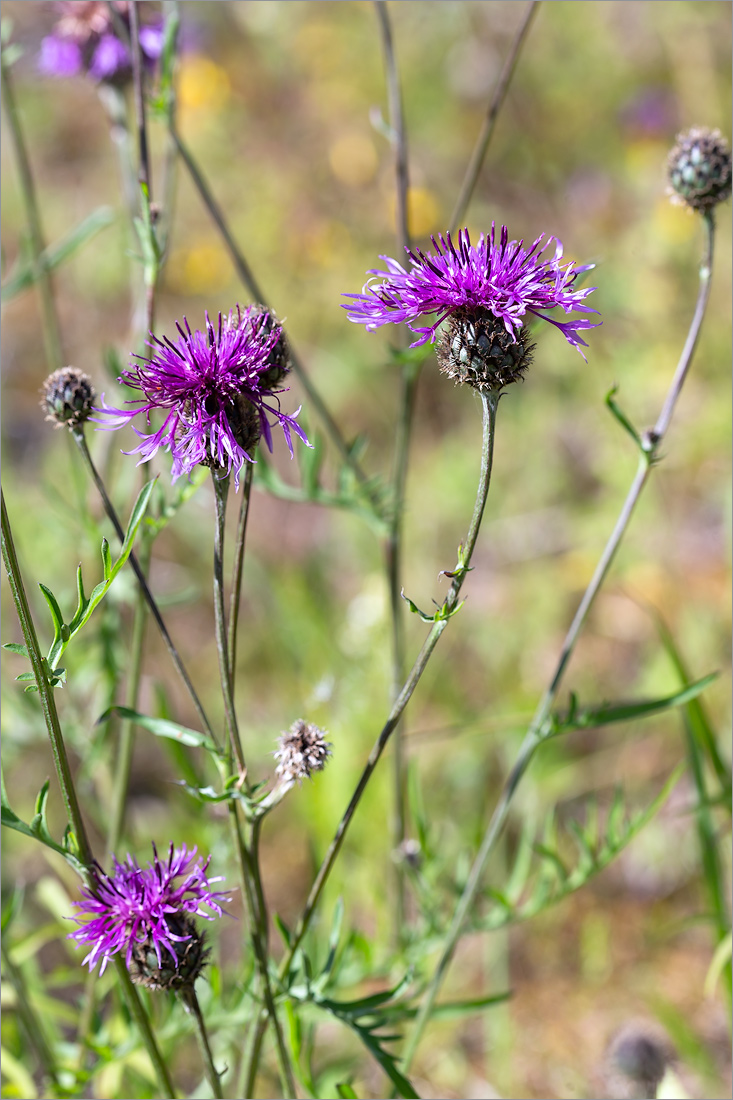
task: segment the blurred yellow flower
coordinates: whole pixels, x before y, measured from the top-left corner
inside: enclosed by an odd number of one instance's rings
[[[220,290],[227,286],[232,279],[233,271],[230,259],[227,253],[220,245],[207,242],[174,252],[168,264],[166,282],[171,289],[180,293],[190,295],[201,295]]]
[[[408,220],[411,234],[415,237],[424,237],[443,228],[439,222],[440,210],[436,197],[428,189],[420,187],[411,187],[408,192]],[[390,200],[390,209],[393,228],[396,227],[396,201],[393,193]]]
[[[222,108],[229,98],[232,89],[227,72],[208,58],[196,54],[182,57],[178,77],[178,103],[182,110],[199,110],[216,111]]]
[[[329,162],[333,175],[341,182],[351,187],[359,187],[370,181],[374,176],[378,163],[377,153],[373,142],[363,134],[353,132],[342,135],[334,141],[329,150]]]

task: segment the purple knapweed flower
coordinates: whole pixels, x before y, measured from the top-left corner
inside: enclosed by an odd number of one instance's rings
[[[114,0],[110,6],[102,0],[60,0],[54,5],[60,16],[51,34],[42,40],[38,64],[41,72],[51,76],[66,77],[85,72],[99,82],[121,83],[129,79],[132,69],[132,62],[129,46],[129,3],[125,0]],[[161,54],[163,45],[163,21],[159,18],[140,29],[139,37],[143,60],[152,65]],[[128,32],[126,41],[118,34],[120,25]],[[119,25],[115,20],[111,8],[115,11]]]
[[[82,962],[91,972],[101,959],[100,975],[115,955],[124,953],[125,963],[133,978],[153,988],[175,988],[192,984],[205,961],[206,953],[192,918],[197,916],[210,921],[223,914],[222,903],[230,901],[229,894],[211,889],[222,877],[208,878],[208,860],[195,859],[197,848],[189,851],[185,845],[175,849],[171,842],[167,859],[161,860],[153,844],[154,861],[142,868],[131,855],[122,864],[113,857],[114,871],[110,877],[98,868],[93,886],[82,891],[84,900],[73,903],[79,914],[73,918],[82,925],[68,937],[90,949]]]
[[[288,369],[278,353],[285,340],[280,327],[272,323],[272,315],[257,305],[242,312],[239,307],[224,320],[220,312],[216,330],[206,313],[206,333],[191,330],[185,316],[182,325],[176,324],[180,337],[174,340],[152,336],[148,344],[156,353],[148,359],[139,355],[120,379],[143,393],[143,400],[130,409],[111,408],[103,402],[100,411],[105,417],[107,429],[118,429],[143,412],[149,424],[151,411],[161,410],[166,416],[159,430],[147,434],[133,428],[142,441],[131,453],[141,454],[140,462],[149,461],[162,446],[173,456],[172,479],[191,472],[197,464],[209,465],[233,475],[236,487],[245,461],[254,462],[253,452],[261,436],[272,451],[271,419],[281,427],[292,457],[292,431],[310,447],[305,433],[294,417],[280,411],[280,380]]]
[[[578,333],[597,325],[586,318],[561,321],[547,315],[548,311],[560,306],[567,315],[573,312],[597,312],[581,304],[594,288],[572,289],[578,275],[595,265],[576,266],[573,262],[562,263],[563,245],[556,237],[540,235],[529,249],[523,248],[523,241],[509,241],[507,227],[502,228],[497,241],[493,222],[490,235],[481,234],[476,245],[471,244],[467,229],[459,230],[457,245],[448,233],[432,238],[435,252],[405,249],[412,265],[409,271],[393,258],[382,256],[387,270],[373,269],[368,273],[375,277],[365,285],[361,294],[347,294],[354,301],[344,306],[351,321],[365,324],[368,332],[388,323],[405,323],[419,338],[410,346],[418,347],[435,338],[437,327],[454,314],[488,313],[502,322],[509,337],[515,341],[527,313],[539,317],[558,327],[570,344],[576,347],[588,346]],[[436,317],[430,325],[420,328],[415,322],[430,315]],[[542,257],[554,245],[553,255]]]

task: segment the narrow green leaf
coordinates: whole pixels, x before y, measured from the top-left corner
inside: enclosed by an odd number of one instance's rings
[[[38,584],[50,609],[54,627],[54,644],[60,643],[62,639],[62,629],[64,625],[63,618],[59,605],[52,591],[42,583]]]
[[[29,658],[29,654],[26,646],[19,643],[6,643],[1,646],[3,648],[20,655]]]
[[[112,561],[110,547],[107,539],[103,538],[101,546],[101,552],[103,567],[104,582],[108,583],[112,580]]]
[[[108,708],[98,719],[96,725],[100,724],[108,719],[113,712],[133,722],[157,736],[171,739],[192,747],[202,747],[214,753],[218,753],[217,747],[207,735],[166,719],[158,719],[146,716],[130,708],[118,705]]]
[[[27,262],[17,265],[1,289],[2,302],[6,303],[33,285],[46,272],[51,272],[62,264],[99,232],[111,224],[117,216],[111,207],[99,207],[57,242],[45,249],[40,255],[37,263]]]
[[[349,1084],[345,1082],[336,1082],[336,1088],[339,1100],[358,1100],[357,1094]]]
[[[290,949],[292,941],[292,935],[290,930],[281,916],[276,912],[272,914],[274,922],[282,938],[287,949]]]
[[[642,444],[641,437],[629,420],[621,410],[613,399],[619,388],[616,384],[606,395],[605,402],[612,414],[625,431],[630,435],[641,450]]]
[[[640,718],[684,704],[695,698],[717,678],[718,672],[712,673],[668,696],[651,700],[616,704],[603,704],[599,706],[579,709],[573,716],[554,716],[555,722],[548,737],[581,729],[596,728],[601,726]]]
[[[16,681],[26,682],[30,681],[35,682],[35,674],[32,672],[25,672],[15,677]]]

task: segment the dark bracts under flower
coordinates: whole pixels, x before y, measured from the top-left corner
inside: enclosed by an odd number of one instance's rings
[[[94,888],[82,890],[84,901],[74,903],[81,927],[69,935],[78,944],[91,948],[83,961],[92,970],[101,959],[100,975],[115,954],[124,953],[126,965],[133,979],[153,989],[175,990],[192,984],[207,959],[203,936],[198,933],[192,916],[211,920],[223,913],[222,904],[230,900],[228,895],[211,889],[221,878],[207,878],[208,860],[195,859],[196,849],[189,851],[185,845],[176,850],[171,843],[167,860],[160,859],[153,844],[154,861],[143,869],[129,854],[124,864],[113,858],[114,872],[110,877],[98,868]]]
[[[103,403],[102,412],[108,429],[118,429],[142,412],[150,423],[150,413],[160,409],[166,416],[160,429],[147,434],[133,428],[142,441],[131,453],[141,454],[140,462],[149,461],[161,446],[173,456],[172,479],[191,472],[197,464],[209,465],[233,475],[236,486],[245,461],[254,461],[253,454],[261,436],[272,450],[271,421],[280,425],[292,456],[292,432],[308,445],[308,439],[294,417],[281,412],[278,394],[283,390],[278,386],[288,366],[277,350],[282,338],[282,328],[272,325],[270,314],[256,306],[243,311],[238,308],[224,320],[220,313],[216,330],[206,314],[206,333],[191,330],[185,317],[177,327],[180,337],[174,340],[152,336],[149,345],[156,353],[150,358],[138,356],[120,380],[143,392],[143,400],[130,409],[112,408]]]
[[[60,15],[52,34],[42,40],[39,61],[39,69],[48,75],[62,77],[73,76],[85,71],[96,80],[122,84],[130,78],[132,69],[129,41],[129,3],[125,0],[112,0],[111,5],[101,0],[60,0],[55,6]],[[163,22],[158,18],[140,29],[140,46],[144,60],[150,64],[154,63],[161,54],[163,42]]]
[[[527,314],[544,319],[559,329],[571,345],[579,349],[587,345],[579,334],[598,325],[585,317],[561,321],[547,314],[558,306],[566,313],[597,312],[582,304],[594,288],[573,289],[577,276],[594,265],[577,266],[571,262],[562,263],[563,245],[557,238],[540,235],[528,250],[521,241],[510,241],[507,228],[503,226],[497,243],[494,224],[489,235],[481,235],[477,244],[472,246],[467,228],[459,231],[457,245],[448,234],[432,239],[435,251],[407,250],[411,265],[409,272],[393,258],[382,256],[387,270],[372,269],[373,277],[360,294],[344,295],[353,301],[344,307],[351,321],[364,324],[369,332],[387,323],[405,323],[418,337],[413,347],[435,340],[437,328],[448,319],[457,317],[483,328],[496,353],[499,346],[494,334],[488,337],[487,314],[502,324],[511,341],[523,345],[515,363],[521,374],[529,351],[520,335]],[[420,328],[416,322],[422,317],[432,317],[431,324]],[[543,258],[543,254],[554,245],[553,255]],[[447,344],[450,355],[455,332]]]
[[[674,201],[704,214],[731,195],[733,171],[730,147],[719,130],[712,130],[705,127],[694,127],[677,135],[676,143],[668,155],[668,172],[670,184],[670,193]]]
[[[54,422],[57,428],[64,426],[71,428],[76,427],[89,417],[92,411],[95,394],[89,375],[70,366],[55,371],[45,379],[42,390],[43,396],[41,406],[47,413],[46,420]]]

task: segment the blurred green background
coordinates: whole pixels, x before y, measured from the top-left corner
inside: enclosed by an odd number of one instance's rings
[[[726,2],[542,3],[517,68],[468,217],[474,237],[494,220],[520,239],[556,233],[570,259],[598,264],[591,277],[604,326],[590,334],[587,364],[548,326],[536,326],[536,363],[501,403],[492,489],[463,609],[446,632],[407,713],[407,744],[441,848],[451,861],[472,854],[633,475],[637,456],[602,400],[615,382],[623,409],[641,428],[655,421],[693,315],[702,224],[665,197],[664,161],[677,131],[695,124],[730,130],[731,5]],[[364,2],[184,2],[177,119],[261,284],[347,436],[366,436],[365,468],[388,476],[401,382],[387,352],[398,331],[367,334],[340,310],[341,292],[359,290],[381,253],[396,256],[393,152],[374,122],[387,108],[378,30],[372,5]],[[615,1029],[630,1017],[654,1017],[668,1028],[699,1096],[725,1096],[730,1062],[724,1005],[703,991],[712,948],[687,776],[666,807],[623,857],[583,892],[512,933],[464,940],[444,992],[456,996],[512,987],[511,1003],[467,1024],[436,1024],[414,1073],[421,1096],[600,1096],[603,1050]],[[266,778],[277,733],[301,716],[328,728],[335,755],[325,774],[292,795],[265,829],[265,875],[274,910],[294,919],[387,711],[390,679],[388,602],[380,540],[356,515],[289,503],[257,492],[250,517],[237,689],[251,770]],[[730,205],[718,212],[718,244],[708,319],[658,468],[580,643],[565,684],[587,702],[673,692],[678,685],[649,609],[662,613],[695,677],[729,666]],[[42,79],[34,69],[38,43],[55,18],[51,4],[5,1],[24,52],[13,71],[48,241],[55,241],[101,204],[114,208],[116,219],[59,271],[54,281],[67,361],[88,372],[112,404],[119,399],[103,360],[110,347],[125,361],[136,340],[130,286],[139,278],[109,126],[92,81]],[[390,3],[408,127],[412,230],[419,243],[445,228],[486,106],[525,8],[516,2]],[[99,539],[108,530],[67,438],[44,422],[37,394],[46,372],[36,293],[31,289],[5,306],[2,325],[4,490],[37,623],[48,626],[36,581],[49,583],[66,608],[74,603],[76,564],[97,578]],[[480,451],[480,405],[472,392],[448,384],[429,360],[421,376],[408,481],[403,584],[420,607],[440,599],[473,506]],[[569,817],[585,795],[623,784],[631,802],[648,802],[685,752],[680,715],[568,737],[543,749],[516,801],[507,844],[528,814],[539,820],[553,804]],[[151,581],[208,709],[219,714],[210,586],[213,498],[207,482],[155,544]],[[129,637],[133,580],[124,574],[85,638],[68,653],[69,684],[58,700],[101,853],[110,748],[95,722]],[[158,333],[248,300],[213,226],[182,169],[178,172],[170,253],[158,301]],[[391,773],[385,760],[354,821],[325,909],[343,894],[348,921],[378,946],[389,939]],[[231,879],[220,819],[204,818],[174,783],[180,773],[167,748],[139,734],[130,804],[130,849],[144,858],[150,840],[197,843]],[[41,969],[74,965],[75,953],[59,941],[75,881],[27,840],[5,835],[4,882],[25,882],[27,899],[12,936]],[[24,662],[5,657],[4,761],[14,808],[28,819],[37,789],[53,769],[36,699],[11,681]],[[155,631],[148,631],[141,709],[196,724]],[[7,127],[1,144],[3,277],[17,258],[26,224]],[[140,482],[133,460],[119,457],[133,435],[89,433],[92,447],[125,514]],[[730,720],[730,678],[725,670],[703,698],[712,722],[722,732]],[[167,137],[152,121],[153,191],[159,202]],[[237,961],[241,928],[222,927],[218,961]],[[408,656],[416,654],[426,629],[412,616],[407,624]],[[298,478],[280,439],[273,462],[287,481]],[[20,638],[12,607],[6,606],[3,641]],[[505,850],[489,868],[487,882],[500,888]],[[305,399],[294,380],[286,411]],[[60,801],[52,783],[52,816],[61,821]],[[305,400],[303,414],[311,432],[318,426]]]

